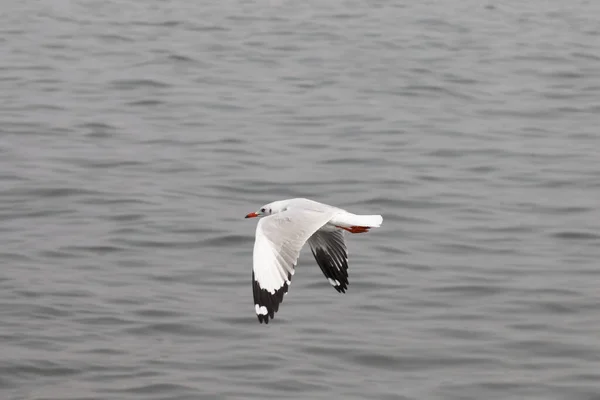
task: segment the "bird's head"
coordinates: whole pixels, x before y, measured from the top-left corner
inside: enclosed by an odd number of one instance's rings
[[[283,211],[287,208],[285,203],[282,201],[274,201],[276,202],[269,203],[262,206],[258,211],[247,214],[245,218],[263,217],[278,213]]]

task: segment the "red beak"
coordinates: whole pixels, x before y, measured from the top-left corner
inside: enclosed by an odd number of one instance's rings
[[[251,218],[258,217],[258,214],[254,212],[247,214],[245,218]]]

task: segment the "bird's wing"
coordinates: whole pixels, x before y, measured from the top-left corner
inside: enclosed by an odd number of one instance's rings
[[[339,292],[345,292],[348,284],[348,254],[346,245],[344,241],[343,231],[339,230],[332,231],[318,230],[308,239],[308,243],[319,266],[331,285]]]
[[[294,208],[261,219],[257,224],[253,258],[253,270],[252,275],[255,310],[260,322],[268,323],[269,319],[274,317],[274,313],[278,311],[279,305],[288,289],[300,251],[305,243],[312,235],[332,218],[334,212],[330,210],[319,210]]]

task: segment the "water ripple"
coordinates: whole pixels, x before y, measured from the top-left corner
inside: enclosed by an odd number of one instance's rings
[[[600,92],[597,48],[596,3],[577,1],[568,8],[534,2],[521,4],[518,12],[502,4],[430,4],[426,3],[241,1],[194,4],[180,0],[149,3],[107,0],[44,7],[35,2],[21,2],[3,21],[0,89],[0,236],[2,240],[0,284],[0,382],[3,398],[18,399],[263,399],[268,398],[435,399],[592,399],[599,393],[598,282],[599,239],[598,118]],[[289,197],[309,197],[359,213],[383,213],[383,226],[365,235],[347,235],[351,284],[344,296],[332,290],[307,248],[302,251],[292,286],[273,323],[260,325],[256,319],[250,281],[255,222],[242,217],[266,202]]]

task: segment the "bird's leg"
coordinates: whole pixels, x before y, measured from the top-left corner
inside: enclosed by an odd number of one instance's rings
[[[338,228],[343,229],[351,233],[364,233],[369,231],[370,227],[360,226],[353,226],[349,228],[340,226],[335,226]]]

